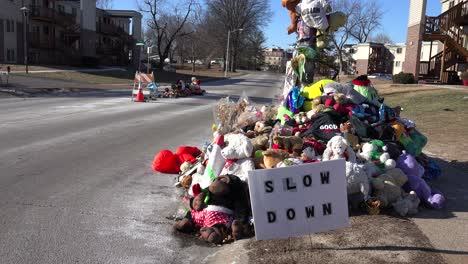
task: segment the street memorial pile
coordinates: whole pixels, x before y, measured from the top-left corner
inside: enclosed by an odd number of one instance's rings
[[[172,98],[187,97],[193,95],[203,95],[207,92],[205,90],[201,89],[201,82],[196,77],[192,77],[190,82],[187,82],[187,83],[182,80],[178,80],[176,83],[171,85],[171,88],[165,88],[164,92],[158,94],[159,99],[160,98]]]
[[[206,241],[218,244],[255,235],[259,239],[278,238],[330,230],[348,226],[348,212],[375,214],[387,213],[405,216],[417,214],[420,205],[436,209],[444,208],[445,202],[444,194],[430,186],[430,182],[441,176],[441,171],[437,164],[421,151],[427,143],[427,138],[417,130],[415,122],[401,115],[402,108],[387,105],[367,76],[360,76],[349,83],[341,83],[326,79],[314,82],[314,60],[327,34],[343,25],[346,18],[340,13],[325,13],[327,1],[283,1],[283,5],[291,11],[292,24],[288,30],[299,34],[294,58],[288,63],[280,104],[257,106],[244,93],[237,102],[225,97],[214,106],[213,140],[201,147],[181,146],[174,152],[165,149],[156,155],[153,162],[153,170],[163,173],[179,173],[177,185],[186,191],[182,201],[187,211],[174,223],[174,229],[181,232],[194,234]],[[312,195],[321,195],[326,198],[319,203],[311,205],[318,196]],[[313,16],[306,10],[321,10]],[[334,185],[333,189],[325,189],[324,184]]]

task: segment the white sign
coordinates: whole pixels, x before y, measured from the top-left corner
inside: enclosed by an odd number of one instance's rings
[[[349,223],[345,167],[345,160],[341,159],[317,163],[274,169],[250,171],[248,180],[255,226],[256,240],[262,240],[286,238],[321,232],[348,227]]]

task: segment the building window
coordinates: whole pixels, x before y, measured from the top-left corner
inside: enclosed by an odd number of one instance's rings
[[[49,35],[49,27],[48,26],[44,26],[43,28],[43,32],[45,35]]]
[[[397,54],[401,54],[402,52],[402,48],[397,48]]]
[[[13,20],[6,20],[6,32],[15,32],[15,21]]]
[[[63,14],[64,12],[65,14],[65,9],[63,5],[58,5],[58,11]]]
[[[454,1],[450,1],[449,5],[449,9],[450,8],[454,7]]]
[[[72,8],[72,14],[75,18],[77,15],[77,9],[76,8]]]
[[[7,49],[7,61],[11,62],[15,62],[16,61],[15,58],[15,50],[13,49]]]
[[[401,62],[399,61],[395,61],[395,67],[400,67],[401,66]]]

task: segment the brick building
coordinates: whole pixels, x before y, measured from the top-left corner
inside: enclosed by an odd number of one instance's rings
[[[406,45],[407,49],[404,67],[404,71],[412,73],[419,79],[432,80],[444,83],[456,83],[460,81],[456,73],[467,69],[468,55],[468,0],[441,0],[442,8],[442,13],[438,16],[434,17],[426,16],[426,10],[427,0],[410,0],[410,12]],[[423,41],[429,41],[432,46],[438,46],[439,51],[435,53],[430,54],[428,60],[421,60],[421,51]]]
[[[142,39],[141,24],[142,15],[137,11],[114,10],[104,10],[96,8],[96,0],[0,0],[0,63],[24,63],[25,52],[24,41],[24,28],[26,28],[26,37],[28,41],[28,61],[32,64],[54,64],[75,65],[92,64],[115,65],[137,65],[138,61],[138,49],[135,45],[137,41]],[[22,7],[27,7],[27,16],[23,15]]]

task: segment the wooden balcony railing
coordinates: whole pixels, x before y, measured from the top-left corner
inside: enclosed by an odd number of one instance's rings
[[[66,25],[75,23],[75,18],[72,14],[68,14],[63,12],[60,12],[50,8],[35,5],[31,5],[30,8],[30,15],[31,19],[36,20],[46,21],[51,23],[54,22],[58,24],[66,24]]]

